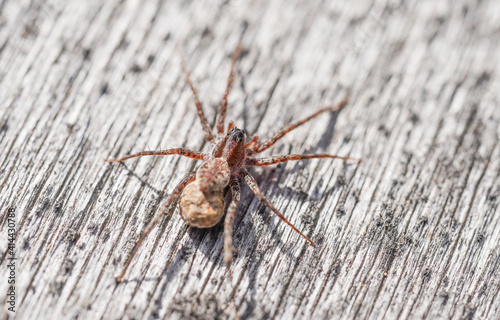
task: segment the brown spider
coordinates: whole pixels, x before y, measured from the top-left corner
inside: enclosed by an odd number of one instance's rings
[[[224,223],[224,260],[228,266],[232,262],[233,253],[232,240],[233,222],[238,204],[240,200],[240,185],[239,180],[242,178],[262,203],[270,209],[282,220],[313,245],[316,244],[296,228],[274,207],[261,191],[255,180],[249,173],[246,168],[252,166],[265,166],[293,160],[299,160],[317,158],[336,158],[344,160],[362,160],[352,158],[326,154],[298,154],[274,156],[266,158],[253,158],[252,156],[268,149],[286,134],[299,126],[325,112],[337,111],[347,104],[347,98],[336,105],[324,108],[304,119],[288,126],[272,137],[263,142],[259,142],[259,137],[255,136],[246,143],[246,132],[236,127],[231,121],[226,134],[224,129],[225,117],[227,109],[227,98],[233,83],[235,63],[242,51],[239,45],[233,54],[229,77],[224,96],[218,110],[215,127],[216,135],[214,136],[204,113],[188,71],[183,60],[182,68],[192,92],[199,117],[205,134],[205,139],[213,146],[210,154],[178,148],[154,151],[144,151],[117,159],[104,159],[110,162],[120,162],[131,158],[150,155],[167,155],[176,154],[204,161],[197,170],[189,174],[176,186],[159,211],[141,233],[139,239],[127,259],[120,275],[116,278],[117,282],[121,281],[139,247],[164,214],[170,212],[171,207],[178,201],[180,214],[188,225],[200,228],[210,228],[219,222],[223,215],[225,206],[224,195],[230,191],[232,200],[228,207]]]

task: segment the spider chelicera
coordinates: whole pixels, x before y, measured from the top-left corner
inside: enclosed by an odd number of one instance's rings
[[[347,104],[347,98],[336,105],[324,108],[304,119],[290,125],[263,142],[259,142],[259,137],[255,136],[247,142],[245,131],[236,127],[233,122],[229,122],[227,131],[225,131],[225,120],[227,108],[227,98],[233,84],[235,64],[242,50],[239,45],[233,54],[228,83],[221,103],[218,109],[214,130],[214,134],[208,122],[184,61],[182,61],[182,68],[193,94],[194,100],[204,133],[205,138],[210,144],[212,148],[211,153],[206,153],[179,148],[151,151],[144,151],[116,159],[105,159],[109,162],[120,162],[135,157],[155,155],[169,155],[176,154],[204,161],[198,169],[190,173],[180,181],[168,197],[158,212],[141,233],[139,239],[127,259],[120,275],[116,278],[117,282],[121,281],[138,249],[144,240],[165,213],[171,212],[171,207],[178,203],[181,216],[189,226],[201,228],[208,228],[214,226],[223,217],[225,205],[224,200],[227,193],[231,193],[231,201],[227,209],[224,224],[224,260],[229,267],[233,257],[232,235],[233,231],[233,222],[240,198],[240,180],[244,181],[263,204],[273,211],[277,216],[313,245],[316,244],[296,228],[277,210],[263,194],[254,178],[248,173],[247,168],[253,166],[265,166],[293,160],[298,160],[318,158],[336,158],[344,160],[350,160],[361,161],[361,159],[325,154],[296,154],[275,156],[263,158],[254,158],[253,156],[266,150],[272,146],[286,134],[301,125],[323,113],[337,111]]]

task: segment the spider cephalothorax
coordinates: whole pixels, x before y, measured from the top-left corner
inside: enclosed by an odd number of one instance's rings
[[[182,64],[188,83],[193,93],[194,100],[205,135],[206,140],[213,146],[210,154],[178,148],[154,151],[144,151],[117,159],[106,159],[106,161],[113,161],[120,162],[130,158],[149,155],[169,155],[176,154],[204,161],[195,171],[190,173],[176,186],[159,211],[142,232],[121,273],[117,278],[118,283],[122,279],[135,254],[145,238],[159,221],[164,214],[170,212],[171,207],[178,203],[179,212],[186,223],[193,227],[206,228],[214,226],[223,217],[225,205],[224,201],[226,193],[230,193],[231,197],[224,222],[224,260],[229,265],[233,258],[232,235],[234,218],[240,198],[240,179],[245,182],[264,205],[270,209],[281,219],[307,240],[314,246],[314,242],[292,225],[269,201],[263,194],[255,180],[249,173],[246,168],[252,166],[265,166],[293,160],[297,160],[317,158],[336,158],[344,160],[361,160],[326,154],[297,154],[276,156],[264,158],[254,158],[253,156],[271,147],[286,134],[292,130],[322,113],[339,110],[347,103],[346,99],[335,105],[320,110],[308,117],[285,128],[270,138],[261,143],[256,135],[247,142],[245,131],[235,127],[231,121],[225,131],[225,117],[227,109],[227,98],[233,82],[235,63],[242,49],[238,47],[233,56],[227,87],[221,104],[218,110],[215,127],[215,136],[208,123],[186,67]]]

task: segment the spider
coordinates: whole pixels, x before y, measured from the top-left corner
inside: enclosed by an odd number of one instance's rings
[[[225,202],[225,196],[229,191],[232,198],[227,210],[224,222],[224,260],[228,267],[232,261],[234,251],[232,241],[233,223],[240,198],[240,180],[244,181],[263,204],[271,210],[282,220],[314,246],[313,241],[292,225],[264,195],[260,189],[256,181],[246,169],[252,166],[266,166],[294,160],[300,160],[318,158],[336,158],[344,160],[354,160],[360,162],[360,159],[327,154],[300,154],[282,155],[263,158],[254,158],[253,156],[266,150],[271,147],[286,134],[303,124],[323,113],[337,111],[346,105],[347,98],[335,105],[321,109],[303,120],[294,123],[286,127],[267,140],[259,143],[259,137],[255,136],[247,141],[247,136],[245,131],[236,127],[233,121],[229,122],[227,131],[225,131],[225,120],[228,103],[228,98],[233,82],[235,70],[235,64],[241,53],[241,46],[238,46],[232,56],[230,72],[225,92],[217,113],[215,125],[213,131],[208,122],[184,61],[182,60],[181,65],[188,84],[192,92],[194,101],[203,130],[205,138],[211,146],[211,153],[206,153],[179,148],[172,148],[163,150],[145,151],[115,159],[104,159],[109,162],[119,162],[136,157],[156,155],[179,155],[203,161],[200,167],[183,178],[173,190],[158,212],[141,233],[139,238],[127,259],[121,273],[116,279],[118,283],[122,280],[134,256],[144,240],[160,220],[164,214],[170,213],[177,202],[182,219],[191,227],[208,228],[218,223],[224,214]]]

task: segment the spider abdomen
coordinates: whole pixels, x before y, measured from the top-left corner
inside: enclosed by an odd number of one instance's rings
[[[179,203],[179,207],[180,215],[187,224],[193,227],[202,228],[209,228],[217,224],[223,216],[224,210],[224,197],[222,191],[201,192],[196,180],[188,185],[187,185],[181,196]]]
[[[205,161],[198,169],[196,173],[196,180],[186,186],[181,196],[179,203],[179,207],[180,215],[187,224],[193,227],[202,228],[208,228],[213,226],[219,222],[223,215],[225,206],[223,190],[227,187],[231,174],[228,162],[221,157]]]

